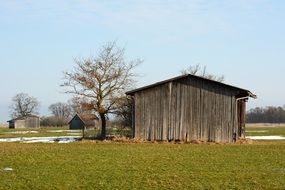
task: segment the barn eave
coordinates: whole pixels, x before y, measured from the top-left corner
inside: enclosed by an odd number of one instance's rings
[[[238,94],[237,98],[244,97],[248,97],[256,99],[257,97],[255,94],[248,90],[234,86],[220,82],[202,77],[194,75],[188,74],[184,75],[183,75],[166,80],[165,80],[158,82],[145,86],[132,90],[126,92],[126,96],[127,95],[133,96],[135,93],[148,89],[161,85],[171,82],[177,81],[181,79],[188,78],[194,78],[199,80],[206,81],[210,82],[214,84],[218,84],[226,87],[232,89],[240,91],[239,96]]]

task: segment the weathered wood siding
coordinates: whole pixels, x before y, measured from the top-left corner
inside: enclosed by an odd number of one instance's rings
[[[236,135],[237,135],[238,125],[236,96],[239,92],[221,85],[205,81],[190,78],[188,79],[182,79],[177,81],[173,81],[134,93],[134,111],[133,115],[134,123],[134,137],[149,140],[180,140],[187,141],[196,140],[222,142],[233,142]]]
[[[14,123],[15,128],[27,128],[26,123],[25,125],[25,120],[16,120]]]
[[[39,117],[27,117],[25,120],[25,124],[26,128],[39,128],[40,126],[40,121]]]
[[[27,117],[22,117],[19,119],[17,118],[13,120],[8,121],[9,123],[9,128],[39,128],[40,126],[40,118],[36,116],[25,116]]]

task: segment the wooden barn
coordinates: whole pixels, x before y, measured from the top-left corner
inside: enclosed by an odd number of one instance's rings
[[[69,122],[69,129],[72,130],[77,130],[81,129],[81,130],[89,128],[95,128],[96,122],[99,119],[95,116],[90,114],[86,115],[82,115],[76,114]]]
[[[173,141],[171,140],[191,141],[196,140],[214,142],[234,142],[239,138],[244,137],[245,131],[245,121],[246,103],[249,97],[256,98],[254,94],[247,90],[204,78],[192,75],[184,75],[178,77],[163,81],[127,92],[126,94],[132,97],[133,100],[132,123],[134,131],[134,137],[146,140]]]
[[[6,122],[10,123],[9,124],[9,128],[39,128],[40,126],[40,120],[39,116],[33,115],[26,115],[28,116],[23,116],[15,118]]]

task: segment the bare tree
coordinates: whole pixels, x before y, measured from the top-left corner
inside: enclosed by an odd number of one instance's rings
[[[200,64],[195,64],[197,65],[190,66],[186,69],[183,69],[181,72],[181,74],[190,74],[203,77],[208,79],[213,80],[220,82],[223,82],[224,80],[224,76],[222,75],[223,76],[218,76],[211,74],[207,73],[207,71],[206,66],[202,66],[202,68]]]
[[[129,89],[133,83],[133,75],[132,70],[143,61],[139,59],[129,61],[126,61],[124,56],[125,52],[124,49],[118,47],[114,41],[103,46],[96,58],[91,57],[91,58],[75,60],[76,65],[73,71],[64,73],[65,79],[63,86],[69,88],[64,92],[75,94],[80,97],[83,97],[88,100],[83,106],[94,111],[98,114],[101,121],[101,138],[106,139],[106,119],[108,114],[113,113],[120,107],[120,104],[125,97],[125,91]]]
[[[51,104],[49,107],[49,109],[52,113],[55,117],[67,119],[70,117],[71,113],[71,107],[70,105],[66,103],[59,102],[57,103]]]
[[[38,112],[37,113],[39,106],[39,102],[36,98],[32,97],[25,93],[24,93],[15,94],[17,95],[12,98],[12,104],[10,105],[11,113],[12,117],[26,116],[32,114],[37,114]]]
[[[132,126],[132,111],[133,101],[131,97],[127,97],[124,99],[122,99],[121,105],[116,111],[116,117],[117,121],[125,127],[127,127],[131,128]]]
[[[41,126],[48,127],[52,127],[54,126],[59,127],[66,126],[68,124],[68,120],[66,118],[62,118],[55,116],[49,116],[47,117],[41,117]]]
[[[85,106],[88,101],[88,99],[84,97],[80,97],[76,96],[74,97],[69,100],[68,99],[68,103],[71,109],[71,115],[74,116],[76,114],[84,115],[88,115],[93,114],[91,113],[95,110],[92,109],[88,109],[90,108],[86,107]]]

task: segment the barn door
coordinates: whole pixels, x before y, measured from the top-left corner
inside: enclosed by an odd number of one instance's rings
[[[238,126],[237,137],[240,138],[244,138],[245,136],[245,121],[246,105],[246,99],[242,99],[237,101],[237,108],[238,112],[237,110],[238,118]]]

